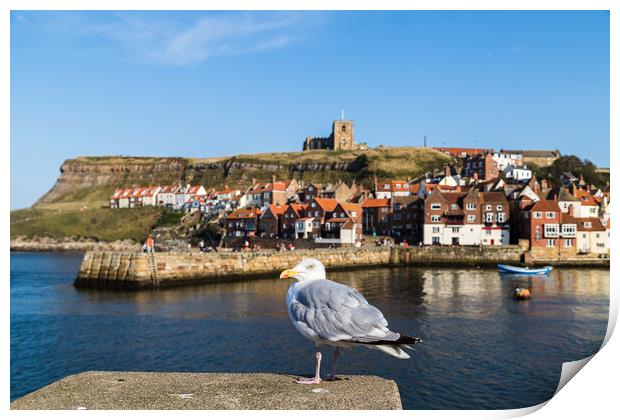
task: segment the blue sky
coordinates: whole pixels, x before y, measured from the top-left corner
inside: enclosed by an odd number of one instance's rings
[[[11,12],[11,209],[29,206],[53,185],[64,159],[87,155],[188,156],[206,157],[258,152],[299,150],[307,135],[329,135],[331,122],[344,109],[346,118],[355,120],[357,139],[373,145],[421,145],[425,134],[430,145],[555,149],[589,159],[601,166],[609,166],[609,13],[603,12],[94,12]]]

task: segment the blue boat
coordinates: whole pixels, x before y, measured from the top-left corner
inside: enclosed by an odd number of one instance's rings
[[[553,269],[553,267],[547,266],[539,268],[535,268],[531,269],[527,267],[523,268],[524,267],[519,267],[501,264],[498,264],[497,266],[500,273],[507,273],[529,275],[534,275],[549,274]]]

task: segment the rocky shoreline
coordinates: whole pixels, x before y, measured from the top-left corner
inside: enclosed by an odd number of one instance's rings
[[[10,252],[75,252],[98,251],[112,251],[119,252],[123,251],[130,252],[140,251],[140,244],[131,240],[125,240],[110,242],[106,242],[83,238],[76,239],[74,238],[68,238],[56,239],[47,237],[37,238],[16,237],[11,239],[10,244]]]

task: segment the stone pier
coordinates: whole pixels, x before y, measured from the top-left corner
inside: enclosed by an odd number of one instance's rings
[[[87,372],[67,377],[11,402],[11,410],[159,410],[171,409],[214,410],[224,409],[247,410],[270,410],[279,409],[302,410],[306,409],[323,410],[401,410],[402,406],[398,387],[394,381],[375,376],[339,375],[337,380],[325,382],[315,385],[303,385],[294,383],[297,376],[285,374],[255,373],[169,373],[147,372]]]
[[[76,287],[119,289],[129,290],[179,286],[194,284],[242,280],[276,275],[285,269],[291,268],[303,258],[318,258],[330,271],[372,268],[399,265],[461,267],[494,266],[498,263],[516,265],[536,265],[609,267],[609,259],[583,258],[548,260],[533,260],[524,258],[524,250],[518,246],[458,247],[447,247],[435,246],[402,248],[374,247],[302,250],[282,252],[270,251],[254,252],[178,253],[104,252],[90,251],[85,254],[75,283]]]

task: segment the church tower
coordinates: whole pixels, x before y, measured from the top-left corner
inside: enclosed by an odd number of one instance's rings
[[[333,150],[353,150],[355,146],[353,134],[353,121],[336,120],[333,124],[332,139],[333,137]]]

